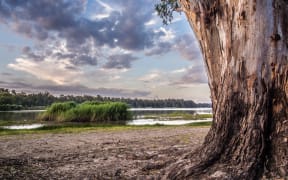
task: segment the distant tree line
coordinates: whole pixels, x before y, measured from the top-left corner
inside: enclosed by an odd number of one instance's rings
[[[19,93],[14,90],[5,89],[0,87],[0,111],[11,110],[28,109],[32,107],[34,108],[37,107],[43,108],[52,104],[56,102],[62,102],[73,101],[77,103],[82,103],[86,101],[113,102],[122,102],[127,103],[130,107],[135,108],[153,107],[154,108],[168,107],[183,108],[206,107],[210,107],[211,105],[207,103],[196,103],[192,100],[174,99],[154,99],[152,100],[148,99],[126,98],[104,97],[99,95],[95,96],[87,96],[89,95],[80,96],[66,95],[54,96],[48,92],[44,92],[28,94],[29,93],[21,92]]]

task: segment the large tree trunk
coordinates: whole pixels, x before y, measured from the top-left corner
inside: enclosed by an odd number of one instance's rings
[[[213,123],[202,147],[195,152],[180,160],[175,166],[171,167],[165,178],[174,179],[257,179],[263,176],[270,177],[288,177],[288,0],[178,0],[188,19],[200,44],[207,70],[213,107]]]

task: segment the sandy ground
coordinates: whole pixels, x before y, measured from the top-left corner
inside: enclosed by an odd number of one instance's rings
[[[162,170],[181,157],[201,145],[205,136],[208,132],[208,128],[199,128],[178,126],[180,127],[166,127],[152,128],[137,130],[115,131],[99,131],[87,132],[76,134],[49,134],[5,136],[0,138],[0,179],[148,179],[149,177],[161,174]]]

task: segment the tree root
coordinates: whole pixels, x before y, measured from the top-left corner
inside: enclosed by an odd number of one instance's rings
[[[161,179],[179,180],[188,179],[193,179],[197,180],[201,179],[210,180],[234,180],[247,179],[245,180],[254,179],[259,179],[262,175],[262,171],[263,167],[254,168],[260,163],[254,162],[248,162],[244,164],[233,164],[232,161],[224,161],[219,158],[218,159],[218,155],[206,156],[205,159],[201,159],[199,155],[199,151],[194,153],[190,153],[182,158],[177,162],[166,169],[165,174]]]

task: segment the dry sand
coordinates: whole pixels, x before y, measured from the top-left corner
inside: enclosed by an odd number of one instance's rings
[[[178,127],[162,127],[133,130],[108,131],[100,131],[66,134],[43,134],[6,136],[0,137],[0,179],[147,179],[153,176],[161,176],[161,172],[168,166],[187,153],[200,146],[209,128],[189,127],[180,126]]]

